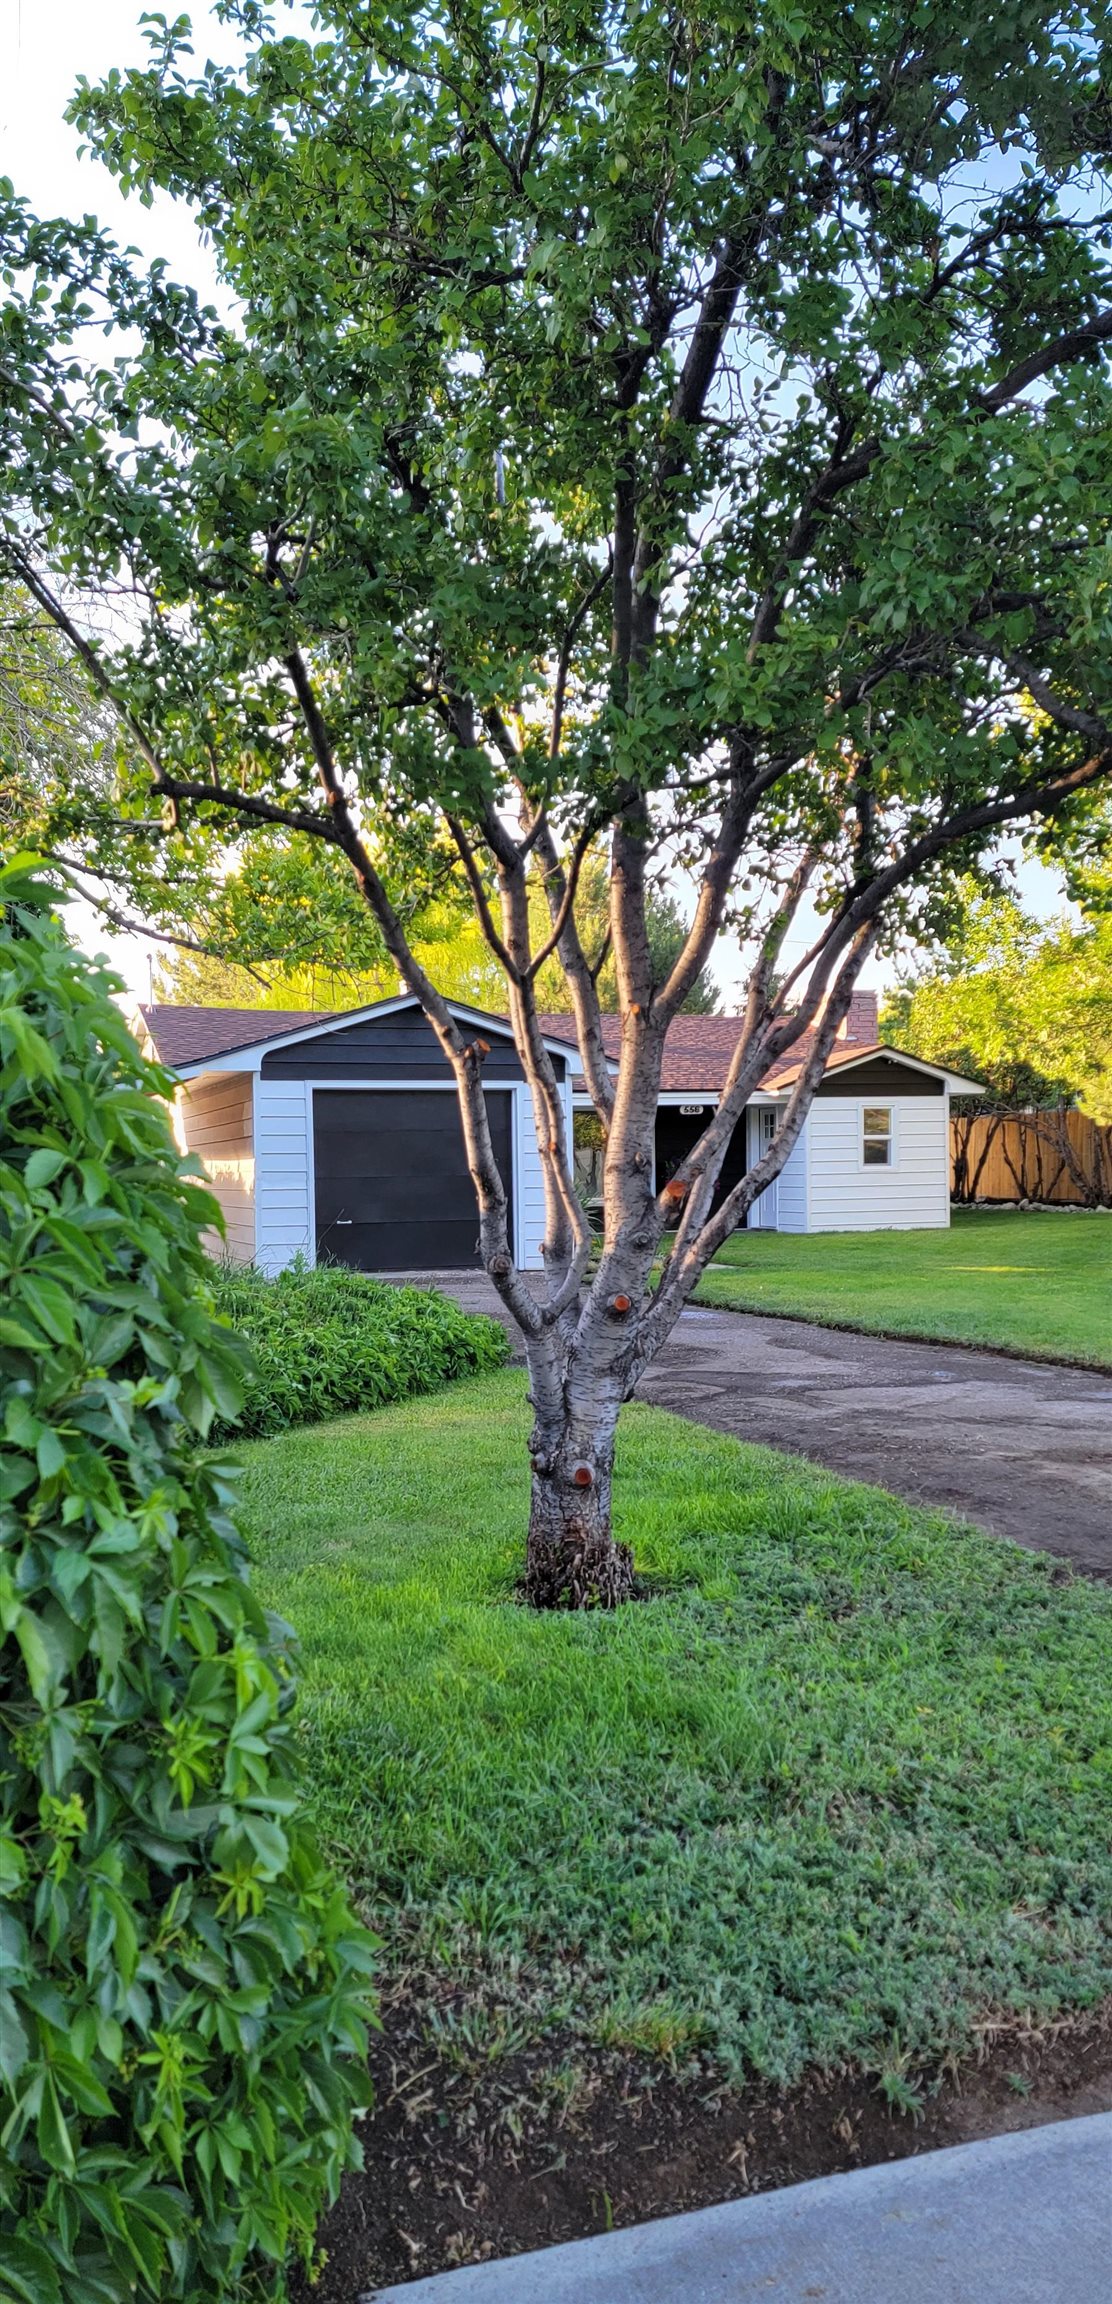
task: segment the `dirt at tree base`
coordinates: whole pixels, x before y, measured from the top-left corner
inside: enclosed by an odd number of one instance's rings
[[[373,2048],[376,2108],[362,2125],[365,2169],[347,2178],[340,2199],[319,2230],[324,2263],[314,2283],[294,2278],[294,2304],[354,2304],[377,2286],[542,2247],[798,2182],[1112,2107],[1112,2005],[1039,2030],[1011,2021],[985,2032],[981,2053],[919,2087],[922,2100],[916,2113],[892,2109],[874,2078],[850,2071],[814,2074],[785,2089],[763,2081],[735,2091],[706,2071],[680,2077],[663,2065],[549,2038],[512,2056],[465,2065],[434,2055],[422,2009],[399,1999],[383,2010],[384,2027]]]

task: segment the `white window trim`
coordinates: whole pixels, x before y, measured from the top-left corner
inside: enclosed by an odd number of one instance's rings
[[[759,1102],[753,1101],[748,1105],[747,1166],[751,1168],[762,1158],[783,1120],[785,1107],[766,1097]],[[750,1229],[779,1231],[779,1190],[780,1178],[778,1174],[750,1206],[747,1222]],[[771,1131],[766,1130],[766,1119],[772,1119]]]
[[[899,1106],[894,1099],[874,1096],[860,1099],[857,1104],[857,1159],[859,1172],[874,1178],[895,1173],[900,1166],[899,1120]],[[890,1116],[890,1158],[887,1164],[867,1163],[864,1156],[865,1132],[864,1115],[867,1110],[887,1110]]]

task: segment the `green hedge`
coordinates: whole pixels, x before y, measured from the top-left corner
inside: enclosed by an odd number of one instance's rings
[[[508,1355],[508,1342],[499,1321],[466,1313],[434,1291],[385,1283],[339,1266],[294,1266],[271,1280],[253,1269],[219,1266],[213,1282],[217,1308],[249,1345],[254,1364],[238,1417],[217,1429],[260,1437],[290,1426],[380,1406],[433,1389],[453,1379],[502,1366]]]
[[[26,2304],[211,2304],[228,2297],[284,2298],[286,2257],[310,2258],[317,2216],[357,2157],[351,2115],[368,2098],[365,2052],[372,1947],[303,1823],[297,1777],[289,1635],[250,1592],[235,1516],[235,1470],[202,1445],[239,1406],[244,1351],[211,1314],[211,1267],[199,1243],[216,1207],[176,1157],[165,1114],[166,1075],[143,1063],[111,996],[115,982],[72,952],[28,870],[0,869],[0,2296]]]

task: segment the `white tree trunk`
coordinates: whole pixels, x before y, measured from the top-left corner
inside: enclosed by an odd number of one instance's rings
[[[611,1516],[616,1429],[627,1378],[608,1338],[596,1332],[589,1308],[570,1350],[554,1338],[529,1353],[535,1419],[530,1444],[532,1481],[524,1596],[536,1607],[614,1607],[632,1595],[633,1563],[629,1547],[614,1540]]]

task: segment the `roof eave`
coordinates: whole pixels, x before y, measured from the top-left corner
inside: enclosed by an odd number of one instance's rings
[[[861,1065],[881,1057],[944,1082],[949,1093],[967,1095],[982,1095],[986,1093],[985,1084],[967,1080],[946,1068],[885,1043],[876,1043],[872,1047],[856,1051],[828,1065],[821,1076],[825,1082],[851,1073]],[[797,1083],[802,1066],[797,1064],[791,1071],[780,1076],[775,1084],[778,1092],[789,1089]]]
[[[210,1051],[203,1057],[176,1064],[160,1058],[165,1068],[183,1083],[210,1072],[257,1071],[266,1055],[349,1027],[370,1018],[379,1018],[421,1005],[415,995],[407,994],[349,1011],[341,1011],[285,1033],[278,1033],[234,1048]],[[453,1000],[449,1004],[454,1016],[479,1028],[490,1025],[512,1040],[512,1031],[507,1021]],[[544,1035],[544,1047],[570,1063],[575,1051],[574,1042]]]

